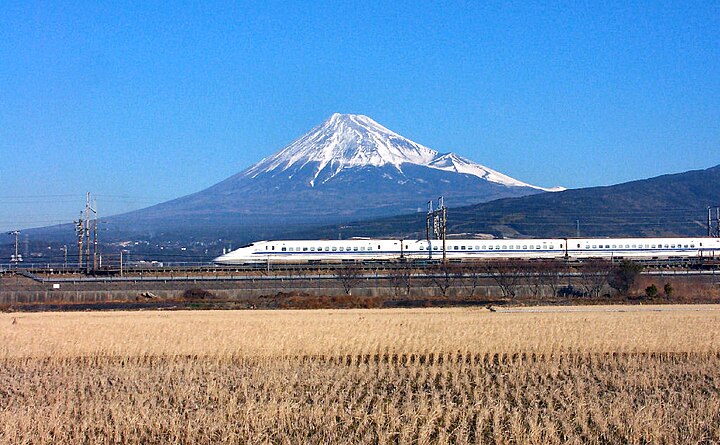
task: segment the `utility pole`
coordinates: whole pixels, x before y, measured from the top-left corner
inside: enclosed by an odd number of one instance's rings
[[[447,263],[447,255],[446,257],[447,250],[446,245],[447,223],[447,210],[444,204],[444,198],[439,196],[439,204],[441,208],[442,212],[441,227],[441,231],[443,247],[443,263]]]
[[[707,237],[720,237],[720,206],[713,207],[709,206],[707,208],[708,213],[707,218]],[[713,208],[715,210],[714,221],[713,218]]]
[[[707,208],[707,236],[710,237],[712,236],[712,229],[711,208],[709,205]]]
[[[82,270],[83,264],[83,243],[85,228],[85,224],[83,218],[82,212],[80,212],[80,216],[78,220],[74,221],[76,234],[78,237],[78,268]]]
[[[17,268],[18,263],[22,261],[22,257],[19,254],[18,250],[18,246],[20,231],[16,230],[7,233],[10,235],[14,235],[15,236],[14,255],[11,256],[11,263],[14,263]]]
[[[97,270],[98,266],[98,220],[97,215],[98,217],[97,206],[97,201],[98,200],[94,199],[93,204],[93,208],[90,209],[93,211],[93,239],[94,237],[93,244],[93,270]]]
[[[427,215],[426,220],[426,239],[428,242],[428,253],[429,259],[432,259],[432,250],[431,227],[432,224],[434,228],[433,219],[433,206],[432,201],[428,201],[427,205],[428,205]]]
[[[85,232],[84,230],[85,244],[85,258],[86,274],[89,274],[90,270],[90,252],[91,248],[90,239],[90,233],[91,229],[90,226],[90,192],[87,192],[86,198],[86,202],[84,224]]]

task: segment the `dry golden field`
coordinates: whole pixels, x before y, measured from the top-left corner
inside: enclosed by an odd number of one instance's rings
[[[168,312],[36,313],[0,314],[0,443],[500,443],[720,443],[720,307],[712,306],[569,308],[555,312],[493,312],[477,309]]]

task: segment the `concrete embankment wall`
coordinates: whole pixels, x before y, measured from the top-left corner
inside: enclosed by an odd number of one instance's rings
[[[298,292],[314,296],[340,296],[346,294],[341,282],[333,279],[294,280],[283,281],[277,280],[238,281],[210,280],[189,280],[159,281],[87,282],[80,281],[59,283],[59,288],[53,288],[53,283],[24,283],[11,286],[5,285],[0,288],[0,304],[13,304],[59,302],[82,303],[127,300],[132,301],[145,299],[149,295],[159,299],[180,298],[189,289],[201,289],[211,292],[216,299],[245,299],[276,295],[282,293]],[[373,297],[392,298],[408,295],[405,288],[398,289],[386,280],[370,278],[362,280],[351,288],[351,295],[358,297]],[[502,294],[498,287],[489,284],[475,286],[459,283],[450,288],[447,293],[447,297],[462,297],[495,298]],[[442,295],[438,288],[424,280],[417,280],[410,287],[409,294],[417,298],[432,298]]]

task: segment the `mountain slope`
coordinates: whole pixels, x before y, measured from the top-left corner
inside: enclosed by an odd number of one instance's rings
[[[449,234],[490,234],[507,237],[575,237],[580,232],[580,236],[663,236],[668,235],[701,236],[707,234],[707,207],[720,205],[720,165],[708,169],[668,175],[611,186],[569,190],[501,200],[476,205],[454,208],[452,200],[445,200],[448,205]],[[344,236],[376,236],[411,237],[424,236],[425,214],[415,213],[372,221],[360,221],[349,224],[328,227],[305,234],[310,238],[319,237],[335,238],[339,232]]]
[[[429,199],[442,195],[458,204],[478,203],[505,197],[522,196],[547,190],[517,180],[451,153],[443,154],[402,137],[365,116],[334,114],[326,121],[278,152],[243,171],[205,190],[142,210],[110,218],[117,226],[132,227],[135,231],[152,233],[187,232],[212,235],[218,232],[244,233],[247,239],[277,234],[277,225],[293,225],[300,228],[366,217],[370,218],[414,211]]]

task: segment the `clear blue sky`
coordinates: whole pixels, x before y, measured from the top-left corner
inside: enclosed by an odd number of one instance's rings
[[[615,183],[720,164],[720,3],[714,2],[459,2],[187,2],[3,2],[0,11],[0,231],[70,221],[84,206],[85,191],[96,193],[101,215],[139,208],[200,190],[238,172],[278,150],[335,112],[366,114],[392,130],[439,151],[452,151],[524,181],[543,186],[561,185],[572,188]]]

